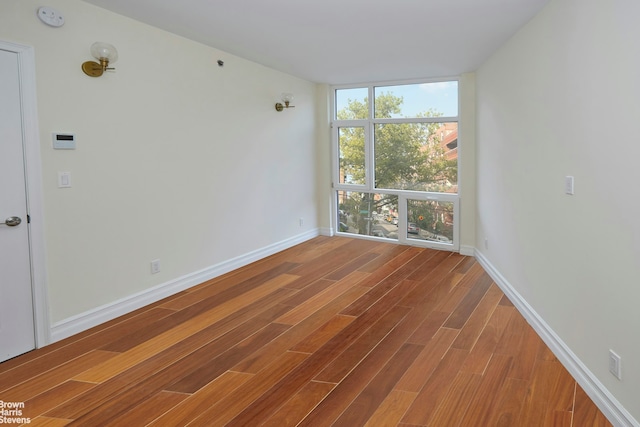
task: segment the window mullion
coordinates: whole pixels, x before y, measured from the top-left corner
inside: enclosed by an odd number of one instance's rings
[[[367,127],[368,131],[365,135],[365,145],[367,150],[366,157],[367,183],[367,187],[372,192],[375,187],[375,167],[374,158],[375,154],[374,145],[374,131],[372,122],[375,112],[374,86],[370,85],[368,88],[368,123]]]
[[[425,117],[423,118],[376,118],[372,119],[372,122],[378,124],[391,124],[414,123],[433,123],[454,122],[458,122],[458,117]]]
[[[368,125],[368,132],[366,132],[366,144],[368,148],[367,160],[368,166],[367,168],[369,173],[368,178],[368,186],[369,190],[373,191],[376,187],[375,179],[375,135],[374,124],[370,121]]]

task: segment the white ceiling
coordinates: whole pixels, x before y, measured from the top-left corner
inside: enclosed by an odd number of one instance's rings
[[[307,80],[320,83],[341,84],[454,76],[462,73],[476,70],[487,58],[540,10],[549,0],[227,0],[83,0],[90,3],[241,57]]]

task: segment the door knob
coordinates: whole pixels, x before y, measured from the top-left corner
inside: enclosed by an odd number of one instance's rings
[[[20,217],[14,216],[7,218],[4,223],[0,223],[0,225],[4,225],[12,227],[19,225],[22,221]]]

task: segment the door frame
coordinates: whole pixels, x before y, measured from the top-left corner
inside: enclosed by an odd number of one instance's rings
[[[35,59],[33,47],[6,41],[0,39],[0,49],[17,54],[19,69],[22,126],[26,187],[27,210],[30,220],[28,224],[31,271],[31,281],[33,300],[34,332],[36,349],[51,343],[51,335],[47,286],[46,261],[46,248],[44,234],[44,220],[41,155],[37,109]]]

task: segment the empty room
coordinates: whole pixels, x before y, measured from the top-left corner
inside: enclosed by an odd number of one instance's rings
[[[2,0],[0,10],[0,423],[22,425],[453,426],[640,426],[640,198],[635,196],[640,148],[629,131],[640,118],[639,3],[634,1],[522,0],[278,1],[60,0]]]

